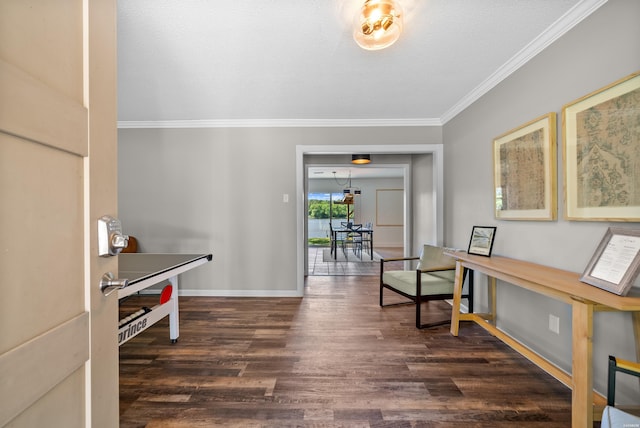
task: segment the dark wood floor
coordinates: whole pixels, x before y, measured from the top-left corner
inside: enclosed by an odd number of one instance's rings
[[[168,338],[168,323],[165,319],[120,348],[120,427],[438,427],[570,427],[570,390],[477,326],[464,322],[459,337],[450,336],[447,325],[427,330],[415,329],[412,306],[383,308],[378,307],[378,278],[373,276],[308,277],[305,298],[235,298],[183,297],[180,301],[180,340],[172,345]],[[450,317],[450,306],[443,302],[431,302],[426,308],[425,322]],[[130,298],[120,309],[129,314],[142,306],[154,305],[156,297]]]

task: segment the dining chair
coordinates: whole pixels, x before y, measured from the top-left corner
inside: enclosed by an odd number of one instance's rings
[[[338,234],[333,227],[333,226],[330,220],[329,224],[330,232],[330,253],[333,257],[336,254],[338,246],[338,242],[340,242],[341,249],[343,246],[343,239],[342,235]]]
[[[361,242],[361,250],[368,253],[372,256],[372,236],[373,224],[370,222],[366,222],[363,227],[360,234],[359,238]]]
[[[351,232],[349,234],[351,242],[352,251],[355,255],[361,259],[362,257],[363,234],[362,230],[363,226],[362,224],[353,224],[351,228]]]

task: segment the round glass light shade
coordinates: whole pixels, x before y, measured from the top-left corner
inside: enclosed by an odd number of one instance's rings
[[[360,11],[356,16],[354,26],[354,38],[358,45],[363,48],[369,50],[377,50],[385,48],[393,44],[399,37],[402,31],[403,25],[401,8],[397,2],[393,0],[366,0]]]

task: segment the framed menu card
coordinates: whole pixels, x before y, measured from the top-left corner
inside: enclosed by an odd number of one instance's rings
[[[587,283],[622,296],[626,295],[633,284],[640,270],[640,230],[635,230],[616,227],[609,227],[583,274],[579,281]]]

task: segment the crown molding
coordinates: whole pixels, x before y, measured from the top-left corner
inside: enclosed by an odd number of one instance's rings
[[[233,128],[240,127],[244,128],[267,127],[397,127],[420,126],[442,126],[440,119],[432,119],[427,118],[423,119],[249,119],[227,120],[177,120],[155,121],[118,121],[118,128],[122,129],[133,128]]]
[[[118,128],[122,129],[133,128],[235,128],[308,127],[405,127],[414,126],[435,127],[444,125],[516,71],[555,41],[606,3],[609,0],[583,0],[568,11],[479,85],[466,95],[439,118],[381,119],[237,119],[215,120],[173,120],[151,121],[118,121]]]
[[[559,38],[606,3],[609,0],[584,0],[577,4],[552,24],[542,33],[526,46],[517,53],[506,63],[473,90],[464,97],[450,109],[443,114],[440,121],[444,124],[453,118],[516,71],[525,64]]]

